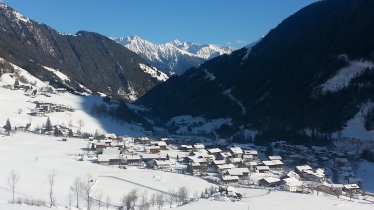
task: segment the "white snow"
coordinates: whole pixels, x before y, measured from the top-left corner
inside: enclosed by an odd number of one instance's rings
[[[203,70],[206,75],[206,77],[204,77],[212,81],[216,79],[215,75],[213,73],[209,72],[208,71],[207,69],[203,69]]]
[[[374,130],[368,131],[364,126],[364,119],[367,112],[369,108],[373,106],[374,104],[370,103],[363,105],[360,109],[360,110],[353,118],[348,121],[346,126],[340,133],[342,137],[346,137],[359,139],[364,140],[370,140],[374,141]]]
[[[59,141],[62,137],[45,136],[28,133],[18,133],[12,136],[0,137],[0,177],[4,177],[3,181],[0,180],[0,200],[7,201],[11,198],[11,192],[7,189],[6,178],[12,169],[20,173],[20,180],[16,189],[16,197],[31,196],[35,199],[42,199],[47,201],[48,197],[48,190],[47,177],[53,168],[57,172],[55,188],[55,194],[58,204],[67,205],[69,193],[73,181],[77,176],[84,180],[89,173],[94,180],[94,194],[102,190],[105,198],[109,195],[113,203],[119,203],[122,196],[126,193],[135,188],[142,191],[146,190],[150,193],[161,191],[176,190],[180,187],[187,187],[191,193],[197,190],[201,192],[207,187],[213,185],[200,178],[181,174],[144,169],[131,168],[127,169],[120,169],[116,167],[103,166],[89,161],[77,161],[77,155],[85,152],[81,149],[87,147],[87,140],[69,138],[67,142]]]
[[[364,60],[355,60],[349,62],[348,66],[345,67],[339,70],[332,78],[328,79],[325,83],[321,85],[322,91],[322,93],[331,92],[337,92],[348,86],[351,80],[356,77],[363,73],[367,68],[372,68],[374,67],[374,63]]]
[[[69,77],[64,74],[60,71],[49,67],[43,66],[43,68],[55,74],[57,77],[63,81],[70,81]]]
[[[242,115],[245,115],[246,111],[245,107],[244,106],[241,101],[240,101],[234,97],[231,93],[231,89],[226,89],[228,90],[223,91],[223,95],[227,96],[240,107]]]
[[[210,45],[198,45],[194,43],[188,42],[180,42],[179,40],[175,40],[162,44],[155,44],[136,36],[127,36],[129,37],[117,38],[112,39],[123,45],[132,51],[140,55],[145,59],[151,64],[169,75],[178,74],[182,74],[187,70],[192,67],[197,67],[203,62],[208,59],[224,54],[229,54],[234,50],[227,47],[220,47],[216,45],[208,44]]]
[[[52,124],[58,124],[68,126],[74,131],[79,130],[78,121],[83,120],[85,125],[82,128],[82,132],[95,133],[96,129],[101,133],[115,133],[119,135],[127,134],[136,135],[142,135],[143,129],[138,126],[126,123],[117,122],[108,117],[101,117],[93,116],[90,112],[91,107],[95,103],[99,105],[103,103],[101,98],[96,96],[79,96],[68,93],[52,94],[50,98],[43,95],[38,95],[34,98],[24,95],[24,90],[11,90],[0,87],[0,108],[3,112],[0,116],[0,124],[4,124],[8,118],[11,122],[12,126],[24,126],[28,123],[32,123],[30,129],[41,128],[46,121],[47,117],[42,117],[30,116],[28,113],[35,108],[35,104],[32,101],[44,102],[65,105],[75,109],[75,112],[57,112],[46,114],[46,116],[50,117]],[[3,84],[1,81],[0,86]]]
[[[160,81],[165,81],[169,78],[165,73],[160,71],[157,69],[153,67],[150,67],[144,64],[139,64],[140,68],[146,73],[151,75],[151,77],[155,78]]]

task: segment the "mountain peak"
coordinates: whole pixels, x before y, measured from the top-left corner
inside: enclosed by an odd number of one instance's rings
[[[183,42],[177,39],[171,41],[163,44],[155,44],[141,38],[137,36],[130,36],[115,39],[114,40],[124,46],[136,53],[139,54],[151,64],[169,75],[176,74],[174,73],[181,74],[187,70],[192,67],[197,67],[203,62],[208,59],[224,54],[229,54],[234,50],[226,47],[220,47],[216,45],[209,44],[199,45],[192,42]]]

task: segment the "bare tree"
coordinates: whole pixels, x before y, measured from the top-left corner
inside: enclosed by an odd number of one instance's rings
[[[79,196],[81,192],[81,180],[78,176],[73,182],[72,187],[71,185],[70,189],[73,193],[75,197],[76,201],[76,208],[79,208]]]
[[[73,209],[72,208],[72,205],[73,201],[72,203],[73,195],[72,193],[69,193],[69,198],[68,196],[69,202],[69,210]]]
[[[188,191],[186,187],[180,187],[178,191],[178,199],[179,197],[178,201],[180,204],[184,204],[186,201],[188,197]]]
[[[135,207],[136,201],[137,201],[139,197],[138,194],[138,190],[136,189],[134,189],[130,191],[129,194],[124,196],[122,200],[123,207],[124,206],[125,206],[127,210],[134,209]]]
[[[91,197],[93,189],[94,181],[91,175],[87,175],[87,180],[81,182],[81,189],[83,194],[83,198],[86,200],[87,204],[87,210],[90,210],[91,208]]]
[[[160,209],[164,206],[165,202],[165,195],[162,193],[160,193],[156,195],[156,203],[159,209]]]
[[[147,195],[147,191],[146,190],[141,194],[140,198],[141,197],[139,209],[142,210],[148,210],[150,205],[148,201]]]
[[[15,199],[15,192],[16,186],[20,178],[20,175],[13,169],[12,169],[7,179],[8,185],[11,188],[12,192],[12,202],[14,205]]]
[[[167,197],[166,195],[166,200],[168,203],[170,208],[171,208],[175,201],[175,192],[171,190],[169,190],[168,193]]]
[[[103,192],[104,191],[100,190],[97,195],[98,209],[99,210],[100,210],[102,201]]]
[[[56,200],[54,194],[54,190],[55,178],[57,174],[56,170],[54,169],[53,168],[51,172],[48,176],[49,190],[49,191],[50,209],[51,207],[56,205]]]
[[[152,194],[150,200],[150,204],[153,208],[155,206],[156,200],[156,195],[154,194]]]
[[[106,199],[106,210],[109,210],[110,203],[111,201],[109,196],[107,196]]]

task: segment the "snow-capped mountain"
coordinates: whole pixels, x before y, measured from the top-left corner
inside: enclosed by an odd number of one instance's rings
[[[163,44],[155,44],[136,36],[127,36],[129,37],[116,38],[114,40],[136,53],[140,55],[145,59],[151,64],[161,70],[170,75],[175,74],[182,74],[188,69],[192,67],[197,67],[205,61],[220,55],[225,54],[230,54],[234,49],[227,47],[221,47],[216,45],[210,44],[200,45],[190,42],[182,42],[178,40],[174,40]]]

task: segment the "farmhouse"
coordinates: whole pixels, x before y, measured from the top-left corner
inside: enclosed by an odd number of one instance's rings
[[[260,186],[269,187],[275,187],[281,185],[281,180],[277,178],[271,177],[267,177],[265,178],[264,178],[260,180],[258,181],[260,182],[258,182]]]
[[[284,185],[284,189],[291,192],[301,192],[302,190],[303,182],[294,177],[289,177],[291,178],[287,178],[283,179]]]
[[[237,183],[239,181],[239,177],[238,176],[224,175],[226,176],[222,176],[222,181],[227,184],[232,183]]]

